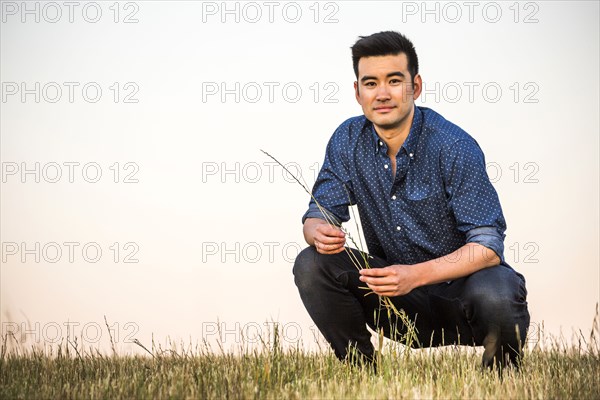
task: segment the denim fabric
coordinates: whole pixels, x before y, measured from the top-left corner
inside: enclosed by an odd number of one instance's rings
[[[496,362],[507,361],[503,355],[508,354],[510,363],[518,361],[530,321],[526,300],[527,292],[523,276],[508,266],[500,265],[483,269],[468,276],[450,282],[419,287],[404,296],[390,297],[397,309],[403,309],[416,326],[418,340],[412,343],[412,347],[428,347],[452,344],[485,345],[489,357],[495,357]],[[387,310],[381,307],[379,297],[374,294],[366,296],[365,284],[359,280],[358,270],[345,251],[334,255],[319,254],[313,246],[301,251],[296,259],[293,269],[296,284],[303,302],[311,318],[332,347],[337,357],[343,360],[348,354],[349,346],[353,346],[368,358],[372,358],[374,351],[367,325],[373,329],[382,328],[386,337],[396,340],[402,340],[407,328],[393,315],[389,319]],[[382,267],[390,265],[389,261],[373,255],[369,260],[371,267]],[[363,259],[357,250],[349,249],[357,254],[359,261]],[[491,358],[486,362],[484,353],[484,364],[491,362]]]

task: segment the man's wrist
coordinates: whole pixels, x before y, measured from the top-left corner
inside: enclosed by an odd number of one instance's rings
[[[427,262],[423,262],[425,263],[420,263],[407,266],[411,268],[413,276],[415,277],[414,280],[416,284],[415,288],[429,284],[428,279],[429,275],[426,271],[428,267]]]
[[[427,279],[428,275],[426,271],[427,266],[425,265],[427,262],[423,263],[409,265],[407,264],[396,264],[395,267],[397,268],[408,269],[409,273],[408,274],[410,277],[413,284],[413,289],[422,286],[427,285]]]

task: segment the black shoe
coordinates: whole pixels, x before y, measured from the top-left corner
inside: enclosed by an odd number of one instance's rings
[[[502,370],[510,367],[519,372],[522,356],[522,351],[519,349],[516,350],[512,347],[508,345],[503,346],[500,342],[500,330],[496,327],[491,327],[483,342],[484,352],[482,359],[482,369],[493,369],[495,366],[499,374],[502,374]]]
[[[484,349],[484,353],[482,359],[482,368],[486,368],[493,369],[494,365],[500,368],[502,361],[502,353],[500,343],[500,330],[497,326],[492,326],[484,339],[483,343]]]

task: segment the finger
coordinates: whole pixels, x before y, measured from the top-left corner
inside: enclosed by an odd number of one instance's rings
[[[343,251],[343,249],[333,250],[327,250],[317,249],[317,250],[320,254],[331,255],[339,253],[341,251]]]
[[[398,289],[395,285],[375,286],[376,285],[367,284],[370,289],[374,292],[379,295],[386,296],[391,296],[396,295]]]
[[[378,294],[380,296],[392,297],[401,296],[402,294],[403,293],[398,293],[395,291],[389,291],[385,292],[375,293]]]
[[[373,277],[382,277],[390,275],[390,271],[391,270],[386,267],[382,268],[366,268],[362,269],[359,271],[362,276]]]
[[[337,250],[327,251],[317,250],[319,253],[328,255],[332,255],[337,254],[345,250],[342,248]]]
[[[345,233],[339,228],[331,225],[327,225],[323,224],[324,225],[319,225],[317,228],[317,232],[318,232],[326,236],[333,237],[343,238],[345,237]]]
[[[373,286],[380,287],[382,287],[395,284],[394,280],[390,277],[370,277],[360,276],[359,278],[361,281]]]
[[[331,254],[337,254],[344,251],[345,247],[346,246],[341,246],[340,248],[336,250],[332,250]]]
[[[394,288],[389,290],[378,293],[378,295],[382,296],[391,297],[395,297],[407,295],[411,292],[403,289]]]
[[[319,252],[323,253],[324,254],[334,254],[338,253],[344,249],[344,248],[343,244],[329,244],[323,243],[317,240],[315,240],[315,246]]]
[[[315,241],[317,241],[323,244],[327,244],[340,245],[345,243],[345,238],[343,237],[334,237],[318,234],[316,235],[315,236]]]

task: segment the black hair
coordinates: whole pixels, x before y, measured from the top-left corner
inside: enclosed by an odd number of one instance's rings
[[[352,52],[353,68],[358,81],[358,65],[360,58],[367,57],[376,56],[397,55],[402,53],[406,54],[408,62],[408,70],[411,76],[411,81],[418,73],[418,58],[413,43],[403,35],[394,31],[384,31],[368,36],[360,36],[359,38],[351,48]]]

